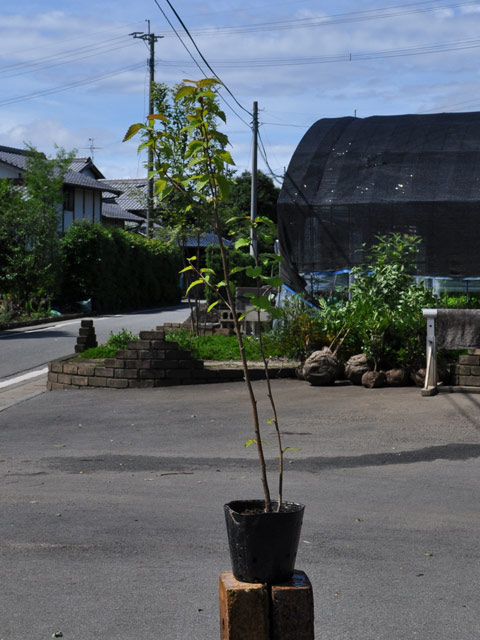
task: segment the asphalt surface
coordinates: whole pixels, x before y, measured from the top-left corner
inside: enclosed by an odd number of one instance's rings
[[[262,496],[254,449],[242,446],[252,436],[246,391],[242,383],[120,392],[115,390],[55,391],[27,399],[0,412],[0,640],[44,640],[61,631],[65,640],[213,640],[219,637],[217,581],[220,572],[230,568],[222,506],[227,500]],[[444,393],[425,399],[416,388],[367,390],[344,385],[318,389],[296,380],[274,380],[285,445],[302,449],[288,452],[284,498],[307,504],[296,568],[304,570],[314,584],[317,640],[406,640],[477,640],[480,636],[480,521],[478,503],[480,492],[480,396]],[[256,383],[269,456],[274,457],[269,410],[264,398],[265,382]]]

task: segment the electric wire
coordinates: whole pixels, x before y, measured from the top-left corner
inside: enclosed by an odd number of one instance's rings
[[[313,56],[292,58],[272,58],[260,60],[254,59],[236,59],[213,62],[218,66],[224,68],[253,68],[270,67],[297,66],[359,61],[411,56],[456,51],[461,51],[480,47],[480,38],[462,41],[426,44],[400,49],[384,50],[376,52],[345,53],[318,57]],[[175,66],[186,63],[183,61],[163,61],[164,66]]]
[[[388,18],[395,18],[408,15],[420,14],[437,11],[475,5],[479,5],[479,0],[468,0],[465,2],[459,2],[451,4],[445,4],[438,6],[415,9],[409,9],[398,11],[392,11],[385,9],[386,13],[369,15],[357,15],[365,12],[358,12],[346,14],[332,14],[332,16],[303,18],[291,20],[263,22],[252,25],[236,25],[216,28],[210,27],[202,29],[192,30],[193,35],[197,37],[211,37],[221,35],[227,35],[245,33],[251,33],[267,31],[284,31],[302,28],[309,28],[321,26],[328,26],[338,24],[346,24],[356,22],[362,22]],[[398,5],[399,8],[409,5]]]
[[[188,48],[179,34],[158,2],[158,0],[154,0],[154,1],[161,12],[174,32],[176,36],[180,41],[193,61],[204,77],[207,77],[207,75],[195,58]],[[219,94],[220,97],[230,109],[246,126],[250,128],[252,126],[242,118],[231,106],[221,94]],[[225,86],[221,79],[216,76],[222,83],[223,86]],[[181,63],[182,65],[185,63]]]
[[[34,92],[20,96],[0,100],[0,106],[4,106],[13,104],[27,100],[64,91],[69,89],[74,88],[119,75],[145,66],[143,61],[142,63],[123,68],[104,74],[78,81],[72,82],[49,89]]]
[[[200,56],[202,60],[207,67],[213,74],[222,84],[225,89],[233,99],[238,106],[249,115],[253,117],[253,114],[240,103],[235,96],[228,87],[215,72],[206,59],[193,38],[185,24],[176,10],[171,3],[170,0],[165,0],[169,6],[194,46],[197,52]],[[157,0],[154,1],[158,4]]]
[[[21,71],[13,73],[9,73],[8,71],[0,72],[6,79],[16,77],[30,73],[34,73],[67,64],[87,59],[92,57],[96,57],[100,54],[108,53],[129,47],[133,45],[133,42],[129,42],[120,46],[104,48],[102,49],[98,48],[92,53],[87,54],[64,60],[53,62],[50,64],[39,64],[35,66],[38,63],[30,63],[30,68],[25,68]]]
[[[97,49],[100,49],[109,43],[124,39],[125,35],[124,35],[106,40],[94,45],[86,45],[79,47],[40,57],[30,61],[26,61],[0,66],[0,72],[7,72],[16,69],[22,69],[26,67],[34,66],[37,67],[40,63],[66,57],[73,58],[75,53],[82,53],[86,51],[90,52]]]
[[[283,184],[283,176],[280,175],[274,172],[269,163],[267,153],[263,141],[260,130],[258,130],[258,140],[259,144],[258,147],[263,160],[266,166],[271,177],[275,181],[279,184]]]

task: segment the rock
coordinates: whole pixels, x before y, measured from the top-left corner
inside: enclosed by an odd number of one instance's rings
[[[363,374],[361,379],[362,385],[366,388],[379,388],[385,385],[386,381],[386,374],[382,371],[368,371]]]
[[[323,349],[312,353],[307,359],[303,368],[303,375],[304,379],[314,386],[323,386],[333,384],[338,375],[341,366],[338,360],[328,347],[324,347]]]
[[[352,356],[347,362],[345,366],[345,377],[353,384],[358,385],[362,385],[362,377],[364,374],[372,369],[371,363],[365,354],[357,354],[359,355]]]
[[[410,377],[417,387],[422,388],[423,388],[425,383],[426,369],[422,368],[412,372]]]
[[[295,372],[296,377],[300,380],[304,380],[303,371],[303,365],[298,365],[300,366],[296,367]]]
[[[388,370],[385,374],[386,376],[386,383],[390,386],[398,387],[408,385],[409,379],[407,371],[403,368],[397,368]]]

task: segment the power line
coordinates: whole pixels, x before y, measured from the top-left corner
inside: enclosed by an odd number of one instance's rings
[[[10,78],[34,72],[44,71],[44,70],[63,65],[87,59],[92,57],[96,57],[100,54],[108,53],[131,46],[135,43],[129,43],[127,44],[122,44],[121,46],[104,48],[99,47],[95,48],[93,53],[89,53],[81,56],[71,57],[65,60],[54,62],[50,64],[42,64],[34,62],[24,64],[23,70],[15,73],[11,73],[7,70],[2,72],[0,68],[0,74],[6,74],[4,78]],[[29,66],[32,68],[24,68]]]
[[[250,68],[296,66],[349,62],[410,56],[466,50],[480,47],[480,38],[462,41],[426,44],[408,48],[387,50],[375,52],[346,53],[323,56],[312,56],[292,58],[248,59],[236,59],[215,62],[215,64],[223,68]],[[186,63],[181,61],[171,61],[163,63],[175,65]]]
[[[154,0],[157,6],[165,18],[179,40],[187,52],[189,56],[205,78],[207,75],[202,68],[188,48],[179,34],[160,5],[159,6],[158,0]],[[220,97],[231,110],[246,126],[251,127],[229,104],[221,94],[219,94]]]
[[[197,52],[200,56],[202,60],[207,67],[220,82],[221,82],[225,89],[233,99],[238,106],[249,115],[253,117],[251,112],[242,105],[237,99],[226,84],[223,82],[210,65],[200,50],[188,29],[181,18],[176,10],[171,3],[170,0],[166,0],[166,1],[180,23],[182,27],[194,46]],[[158,4],[157,0],[154,1]]]
[[[4,106],[52,94],[60,92],[95,82],[104,79],[116,76],[117,75],[143,67],[144,63],[142,62],[141,64],[137,64],[127,67],[105,74],[100,75],[86,79],[61,85],[54,88],[30,93],[3,100],[0,100],[0,106]]]
[[[260,131],[258,131],[258,136],[260,153],[268,169],[270,175],[273,179],[275,181],[279,184],[283,184],[283,176],[275,173],[271,167],[269,163],[266,151]]]
[[[425,7],[417,9],[408,9],[397,11],[392,11],[388,8],[379,10],[386,12],[369,15],[360,15],[375,11],[371,10],[360,12],[355,12],[343,14],[332,14],[331,16],[295,19],[294,20],[274,21],[259,23],[252,25],[235,25],[228,27],[197,29],[191,32],[197,37],[204,36],[211,37],[221,35],[227,35],[268,31],[281,31],[292,30],[302,28],[309,28],[368,21],[389,18],[395,18],[403,16],[457,8],[464,6],[478,5],[480,0],[467,0],[469,1],[430,7]],[[411,5],[398,5],[397,8],[407,7]],[[416,5],[421,3],[412,3]]]
[[[35,66],[39,64],[43,61],[47,61],[70,56],[75,53],[81,53],[105,46],[108,43],[124,39],[126,35],[122,35],[104,41],[95,45],[85,45],[45,56],[40,57],[33,60],[20,62],[7,65],[0,66],[0,71],[7,71],[15,69],[20,69],[31,66]]]

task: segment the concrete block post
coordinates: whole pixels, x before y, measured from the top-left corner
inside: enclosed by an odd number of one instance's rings
[[[219,579],[220,623],[220,640],[314,640],[314,617],[313,594],[311,583],[303,571],[295,571],[291,581],[276,585],[270,585],[246,583],[236,580],[231,572],[223,572]]]

